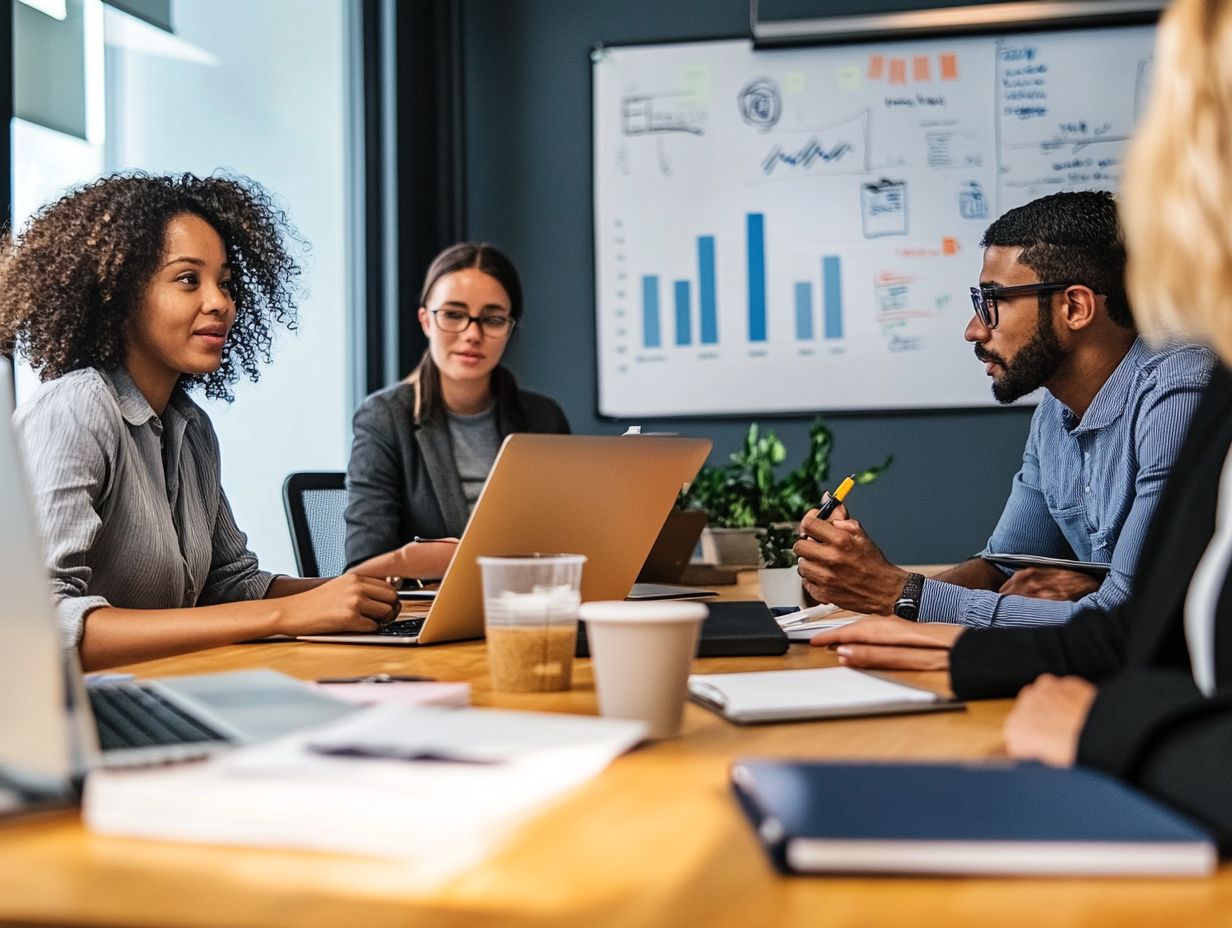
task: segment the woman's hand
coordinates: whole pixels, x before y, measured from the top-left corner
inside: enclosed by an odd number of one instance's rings
[[[1021,690],[1003,728],[1007,752],[1013,757],[1039,760],[1052,765],[1067,767],[1074,763],[1079,735],[1098,691],[1095,685],[1084,679],[1072,676],[1061,677],[1045,674]]]
[[[351,568],[351,573],[369,577],[385,578],[389,577],[435,579],[442,577],[447,569],[456,550],[459,538],[444,538],[413,541],[383,554],[377,555]]]
[[[443,577],[456,551],[459,538],[445,538],[414,541],[402,546],[397,552],[404,568],[396,576],[432,579],[438,579]]]
[[[348,573],[332,579],[308,591],[279,599],[280,610],[276,620],[277,633],[291,636],[349,631],[370,631],[398,617],[399,601],[394,586],[385,580]]]
[[[911,622],[895,616],[868,616],[853,623],[820,633],[809,641],[814,646],[835,647],[840,664],[851,667],[905,670],[949,670],[949,650],[965,628],[961,626],[948,624]]]

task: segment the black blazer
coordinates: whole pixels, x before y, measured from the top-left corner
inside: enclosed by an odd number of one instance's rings
[[[1215,629],[1216,694],[1204,697],[1193,680],[1183,625],[1184,606],[1190,580],[1214,532],[1220,477],[1232,440],[1232,375],[1223,367],[1217,368],[1195,416],[1144,540],[1130,600],[1111,614],[1087,609],[1062,627],[1037,629],[973,630],[960,635],[951,656],[951,685],[961,698],[1009,696],[1042,673],[1081,676],[1099,684],[1099,693],[1079,738],[1078,763],[1112,772],[1153,792],[1215,828],[1224,852],[1232,851],[1232,585],[1226,577],[1218,601]]]
[[[427,538],[461,536],[469,517],[452,449],[447,423],[432,421],[421,416],[418,382],[412,378],[367,397],[353,416],[353,443],[348,466],[345,551],[348,567],[391,550],[419,536]],[[493,379],[499,437],[518,432],[567,434],[571,429],[560,406],[546,397],[520,390],[507,370],[498,367]]]

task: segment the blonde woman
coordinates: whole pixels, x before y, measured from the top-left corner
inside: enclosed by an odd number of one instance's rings
[[[971,630],[878,617],[814,638],[814,645],[836,645],[841,662],[854,666],[949,668],[954,691],[965,698],[1019,696],[1005,726],[1006,749],[1013,756],[1101,768],[1136,783],[1204,822],[1215,832],[1225,853],[1232,849],[1232,656],[1232,454],[1232,217],[1226,209],[1232,195],[1232,4],[1223,0],[1178,0],[1161,23],[1152,104],[1132,148],[1126,179],[1124,216],[1129,252],[1129,288],[1141,331],[1157,340],[1178,337],[1209,343],[1221,358],[1148,530],[1132,595],[1126,605],[1109,613],[1089,609],[1059,629]]]

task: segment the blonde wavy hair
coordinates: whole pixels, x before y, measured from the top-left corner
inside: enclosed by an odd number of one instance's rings
[[[1128,156],[1122,208],[1129,259],[1126,280],[1140,330],[1155,341],[1176,338],[1210,343],[1226,363],[1232,364],[1232,185],[1232,3],[1227,0],[1178,0],[1163,18],[1158,35],[1152,97]]]

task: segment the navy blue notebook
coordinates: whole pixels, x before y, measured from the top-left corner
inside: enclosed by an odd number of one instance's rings
[[[975,764],[902,764],[742,760],[731,768],[733,789],[775,865],[784,872],[1072,875],[1196,876],[1210,874],[1217,865],[1217,851],[1209,835],[1177,813],[1110,776],[1083,768],[1059,769],[1033,763]]]

